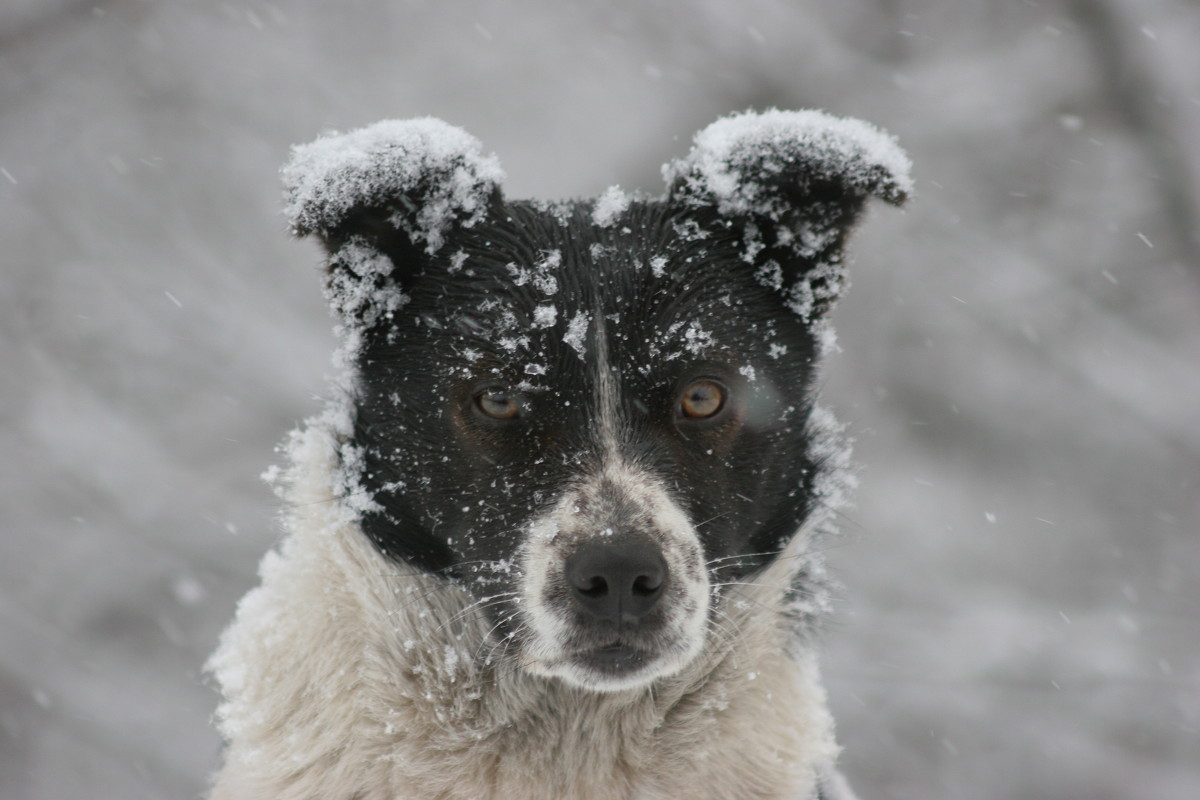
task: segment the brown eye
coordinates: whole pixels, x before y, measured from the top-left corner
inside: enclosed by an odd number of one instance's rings
[[[720,384],[711,380],[699,380],[686,387],[682,394],[679,405],[679,413],[686,418],[699,420],[713,417],[723,409],[726,399],[726,389]]]
[[[476,406],[483,414],[494,419],[507,420],[512,419],[518,416],[522,407],[518,397],[501,390],[487,390],[476,396]]]

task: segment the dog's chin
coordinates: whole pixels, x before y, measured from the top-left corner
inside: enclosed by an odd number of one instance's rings
[[[615,692],[642,689],[659,679],[678,674],[694,659],[702,644],[697,642],[694,647],[662,653],[620,643],[578,651],[550,660],[526,659],[524,666],[529,672],[543,677],[556,678],[573,687],[598,692]]]

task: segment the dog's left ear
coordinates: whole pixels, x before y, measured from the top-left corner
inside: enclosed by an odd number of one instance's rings
[[[761,113],[748,112],[720,119],[697,134],[688,156],[665,165],[662,172],[668,185],[668,200],[692,210],[700,231],[710,224],[732,229],[742,242],[743,258],[755,267],[760,280],[783,292],[790,307],[808,320],[824,314],[838,297],[845,282],[842,260],[846,239],[869,197],[878,197],[892,204],[901,204],[911,190],[910,161],[891,136],[862,121],[835,117],[818,111],[769,111]]]
[[[403,290],[410,277],[427,268],[454,228],[474,226],[501,197],[499,186],[504,177],[496,157],[483,155],[479,141],[459,128],[433,118],[385,121],[345,134],[333,134],[295,148],[282,173],[285,190],[285,212],[296,236],[316,235],[327,252],[327,293],[334,310],[352,327],[370,327],[404,302]]]

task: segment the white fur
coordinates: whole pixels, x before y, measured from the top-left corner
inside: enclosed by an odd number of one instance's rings
[[[829,768],[837,750],[813,658],[795,652],[782,621],[786,586],[806,535],[749,586],[735,587],[721,598],[699,653],[680,670],[641,689],[598,693],[534,674],[510,660],[493,658],[486,625],[467,594],[429,576],[399,569],[373,548],[333,491],[337,468],[335,436],[315,425],[294,441],[286,539],[262,561],[262,585],[246,596],[209,665],[226,695],[217,717],[229,749],[212,800],[659,800],[802,799],[814,796],[816,776]]]

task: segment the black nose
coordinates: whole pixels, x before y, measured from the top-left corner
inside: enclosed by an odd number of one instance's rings
[[[636,622],[652,610],[663,595],[667,576],[667,567],[659,549],[649,542],[634,540],[591,542],[582,545],[567,559],[565,567],[566,578],[578,603],[588,613],[600,619],[620,623]]]

